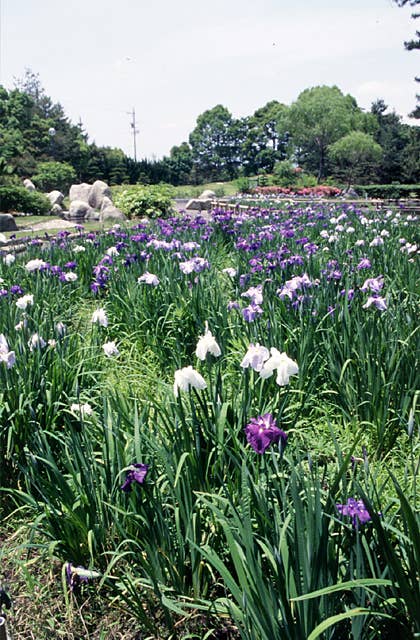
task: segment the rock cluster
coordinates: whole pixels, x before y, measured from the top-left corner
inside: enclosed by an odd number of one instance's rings
[[[204,190],[201,195],[197,198],[192,198],[194,199],[189,200],[185,207],[185,210],[192,210],[196,211],[209,210],[211,209],[213,200],[216,198],[216,194],[210,190]]]
[[[70,187],[69,195],[70,203],[69,211],[65,212],[62,207],[64,198],[64,194],[57,190],[54,190],[47,194],[51,204],[50,214],[55,215],[64,215],[70,219],[87,220],[126,220],[125,216],[120,210],[116,208],[112,200],[110,187],[104,181],[98,180],[91,185],[86,183],[74,184]],[[34,184],[27,178],[23,183],[26,189],[31,190],[35,190]]]
[[[124,215],[120,210],[116,208],[112,201],[110,187],[103,181],[97,180],[91,185],[84,183],[72,185],[69,192],[70,204],[68,217],[71,219],[98,220],[103,221],[109,219],[122,220],[126,219]]]

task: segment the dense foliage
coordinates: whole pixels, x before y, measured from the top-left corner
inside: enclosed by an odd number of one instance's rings
[[[44,192],[49,192],[53,190],[58,190],[64,193],[68,193],[70,186],[76,182],[76,172],[70,164],[65,162],[58,162],[51,161],[47,162],[40,162],[37,166],[37,173],[31,178],[38,189]]]
[[[147,217],[151,218],[160,217],[167,217],[172,208],[172,199],[174,195],[172,188],[167,185],[150,185],[148,186],[141,186],[129,187],[118,192],[115,201],[116,205],[128,218],[139,217]]]
[[[24,186],[0,186],[0,212],[20,212],[31,213],[34,215],[40,215],[47,214],[51,208],[51,203],[44,195],[35,191],[28,191]]]
[[[405,48],[409,51],[416,50],[420,50],[420,31],[416,29],[415,37],[409,40],[404,43]],[[420,4],[420,0],[393,0],[401,7],[408,5],[412,7],[416,7]],[[417,104],[412,113],[411,116],[418,119],[420,118],[420,95],[417,93]],[[416,19],[420,18],[420,13],[416,10],[412,15],[412,19]],[[420,78],[416,76],[415,80],[420,83]]]
[[[242,638],[246,640],[377,640],[412,639],[418,632],[418,428],[416,424],[418,325],[416,218],[404,209],[358,207],[341,202],[298,205],[289,200],[280,207],[267,204],[240,213],[218,210],[206,218],[173,217],[102,232],[60,232],[57,237],[31,242],[25,255],[15,256],[2,249],[0,311],[0,483],[2,487],[2,527],[10,511],[29,527],[27,539],[62,565],[62,581],[70,618],[82,609],[93,592],[137,618],[139,632],[148,637]],[[10,584],[10,597],[19,599]]]
[[[402,123],[400,115],[389,111],[383,100],[377,100],[369,113],[364,113],[352,96],[343,94],[338,87],[319,86],[304,90],[290,106],[272,100],[249,116],[237,119],[221,104],[201,113],[187,141],[173,147],[168,157],[157,160],[144,159],[137,162],[126,156],[122,150],[90,144],[81,124],[74,125],[67,119],[60,104],[55,104],[46,96],[37,75],[28,70],[16,89],[8,92],[0,86],[0,183],[25,177],[37,179],[42,189],[67,189],[73,175],[76,181],[92,182],[99,178],[112,185],[128,183],[156,184],[162,182],[175,185],[225,180],[280,171],[279,166],[283,166],[282,185],[284,181],[284,161],[320,181],[328,177],[344,182],[354,177],[365,182],[391,182],[414,183],[420,180],[420,129]],[[368,171],[362,171],[361,166],[366,167],[366,145],[362,165],[352,164],[359,167],[357,177],[347,164],[344,174],[342,156],[332,149],[349,134],[353,153],[362,133],[369,136],[381,147],[381,153],[371,142]],[[72,173],[63,174],[66,163],[72,167]]]
[[[365,185],[356,185],[357,190],[361,195],[365,195],[369,198],[391,199],[410,198],[420,199],[420,185],[416,184],[412,185],[408,184],[387,184],[383,185],[377,184],[369,184]]]

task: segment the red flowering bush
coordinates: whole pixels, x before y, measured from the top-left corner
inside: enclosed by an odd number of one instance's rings
[[[308,187],[296,188],[275,186],[257,187],[251,190],[251,193],[258,195],[281,195],[304,196],[333,197],[338,196],[341,192],[340,188],[326,185],[318,185],[313,187]]]

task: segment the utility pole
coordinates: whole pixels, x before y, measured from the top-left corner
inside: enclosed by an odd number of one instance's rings
[[[139,132],[139,131],[136,127],[135,109],[133,107],[131,112],[129,112],[132,117],[132,119],[130,125],[132,130],[133,136],[134,161],[136,162],[137,161],[136,152],[136,137]]]

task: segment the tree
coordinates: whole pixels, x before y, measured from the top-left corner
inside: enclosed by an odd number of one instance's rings
[[[240,160],[240,144],[238,140],[238,122],[234,120],[227,108],[220,104],[198,116],[196,126],[189,137],[192,152],[193,162],[202,178],[207,179],[230,179],[235,177]]]
[[[405,42],[404,45],[406,49],[410,51],[413,50],[420,50],[420,31],[417,29],[415,38]],[[414,7],[420,5],[420,0],[394,0],[398,6],[402,7],[408,5]],[[420,96],[418,93],[416,97],[418,103],[413,112],[409,114],[412,117],[419,119],[420,117]],[[413,13],[412,16],[413,19],[417,19],[420,17],[420,13]],[[416,77],[415,80],[420,83],[420,77]]]
[[[385,184],[398,181],[403,182],[405,178],[403,156],[404,150],[408,143],[410,138],[409,133],[410,127],[401,122],[401,117],[394,112],[387,113],[388,107],[382,99],[378,99],[371,105],[371,115],[375,118],[377,125],[376,131],[373,136],[375,140],[383,149],[383,154],[377,168],[377,178],[381,184]]]
[[[318,86],[303,91],[291,106],[289,112],[289,129],[294,147],[295,146],[299,163],[311,171],[317,170],[318,183],[325,175],[328,147],[342,137],[351,131],[360,128],[362,121],[362,113],[353,97],[349,95],[344,95],[337,86]]]
[[[170,157],[166,159],[169,173],[169,182],[174,185],[187,184],[190,180],[193,163],[192,149],[187,142],[183,142],[181,145],[172,147],[170,151]]]
[[[256,110],[251,117],[244,119],[246,127],[245,138],[242,148],[242,161],[246,174],[250,175],[261,170],[272,171],[275,164],[278,160],[285,160],[288,140],[287,123],[287,117],[288,107],[274,100],[269,102],[264,106]]]
[[[383,152],[381,146],[369,135],[360,131],[352,131],[331,145],[329,149],[330,158],[337,164],[339,171],[335,172],[344,176],[347,182],[348,187],[357,180],[363,177],[368,177],[369,173],[375,165],[379,163]]]
[[[418,184],[420,181],[420,127],[407,127],[408,133],[408,138],[407,143],[401,155],[402,181],[413,184]]]

